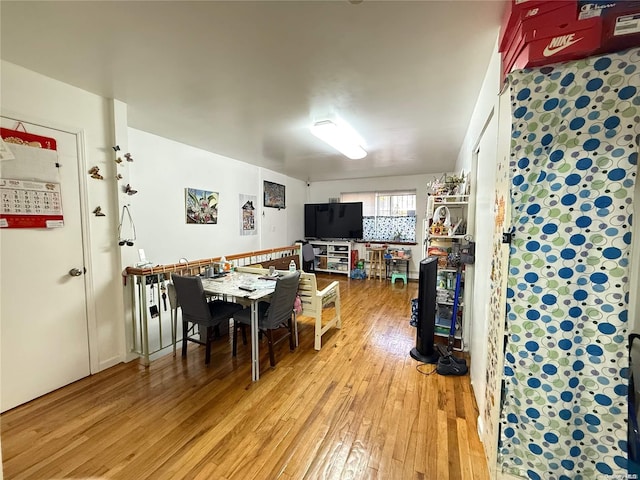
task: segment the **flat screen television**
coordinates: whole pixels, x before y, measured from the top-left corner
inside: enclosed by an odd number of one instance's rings
[[[419,268],[418,309],[417,323],[416,346],[410,352],[411,357],[424,363],[436,363],[439,357],[434,347],[435,325],[437,305],[436,301],[437,287],[437,257],[428,257],[420,261]]]
[[[363,207],[362,202],[347,202],[345,203],[329,203],[305,204],[305,238],[332,239],[363,239]]]

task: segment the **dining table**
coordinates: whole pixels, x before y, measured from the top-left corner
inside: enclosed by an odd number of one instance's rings
[[[252,381],[256,381],[260,378],[258,332],[258,304],[262,301],[267,301],[274,292],[278,273],[271,275],[247,269],[229,272],[212,278],[203,278],[202,283],[206,295],[221,298],[227,301],[235,302],[251,309],[251,349]]]

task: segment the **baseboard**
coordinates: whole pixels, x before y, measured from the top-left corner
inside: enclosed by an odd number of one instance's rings
[[[119,356],[115,356],[111,358],[100,362],[99,365],[99,371],[102,371],[112,367],[118,364],[123,362],[123,359]],[[96,373],[98,372],[93,372]]]

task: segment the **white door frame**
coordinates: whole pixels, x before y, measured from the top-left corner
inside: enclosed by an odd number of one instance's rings
[[[95,308],[93,280],[90,233],[87,214],[88,210],[87,177],[84,173],[87,171],[86,156],[85,131],[83,129],[25,115],[3,109],[0,115],[7,119],[37,125],[41,127],[64,132],[75,136],[78,155],[77,163],[79,183],[79,194],[81,234],[82,238],[83,262],[87,272],[83,277],[85,292],[85,306],[87,322],[89,361],[89,370],[91,374],[99,372],[99,356],[96,313]]]

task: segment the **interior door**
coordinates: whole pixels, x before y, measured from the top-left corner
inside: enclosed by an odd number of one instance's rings
[[[1,352],[0,375],[1,382],[0,408],[5,411],[86,376],[90,374],[90,368],[82,235],[77,137],[73,134],[23,122],[27,132],[56,138],[60,168],[56,168],[65,225],[59,228],[0,228],[0,342]],[[19,175],[22,170],[16,168],[17,159],[0,161],[0,177],[4,179]],[[2,127],[15,128],[16,120],[0,117]]]

